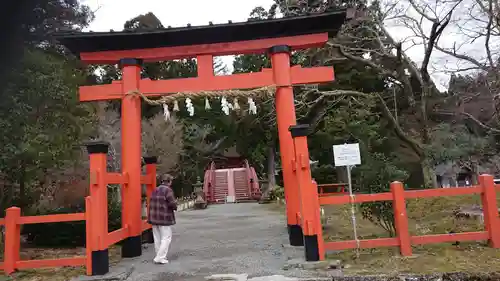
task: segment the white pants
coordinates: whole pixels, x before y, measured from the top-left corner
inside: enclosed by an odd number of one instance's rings
[[[172,238],[172,231],[171,226],[154,225],[152,227],[154,240],[155,250],[156,257],[153,259],[158,262],[167,259],[167,255]]]

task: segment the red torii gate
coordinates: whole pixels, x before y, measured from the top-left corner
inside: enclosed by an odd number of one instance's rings
[[[341,11],[298,17],[195,27],[173,28],[145,31],[62,33],[57,36],[58,40],[86,64],[119,64],[123,72],[122,79],[111,84],[80,87],[80,101],[122,100],[122,170],[115,180],[122,184],[122,224],[127,233],[122,248],[122,257],[139,257],[142,251],[141,244],[142,225],[141,214],[141,98],[138,93],[150,98],[178,92],[219,91],[234,89],[249,89],[270,86],[276,86],[276,109],[281,160],[283,171],[287,219],[290,244],[294,246],[305,246],[307,260],[323,260],[323,251],[318,248],[318,239],[322,239],[320,226],[314,224],[315,216],[319,216],[319,209],[310,207],[315,194],[309,194],[315,188],[310,175],[307,141],[302,127],[296,126],[293,85],[329,82],[334,80],[333,67],[304,68],[290,65],[291,51],[324,46],[330,35],[335,35],[346,20],[347,11]],[[271,56],[272,69],[264,69],[260,72],[218,76],[214,75],[213,56],[267,53]],[[188,58],[197,58],[198,75],[194,78],[184,78],[155,81],[141,78],[142,63]],[[103,272],[102,268],[94,270],[94,264],[103,263],[107,266],[108,250],[100,248],[92,250],[92,272]],[[102,222],[107,210],[105,198],[97,198],[92,202],[99,202],[100,206],[92,206],[97,221]],[[94,192],[95,196],[105,196],[106,192]],[[107,149],[98,149],[101,154]],[[152,190],[148,188],[148,196]]]

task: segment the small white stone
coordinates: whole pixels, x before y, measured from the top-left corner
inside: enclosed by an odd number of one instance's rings
[[[299,281],[299,279],[298,278],[290,277],[286,277],[282,275],[271,275],[273,276],[269,276],[255,277],[247,280],[250,281]]]
[[[216,281],[246,281],[248,278],[248,274],[215,274],[204,278],[207,280]]]

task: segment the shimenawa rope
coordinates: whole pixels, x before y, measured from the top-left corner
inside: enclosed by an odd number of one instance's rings
[[[208,98],[223,97],[231,97],[235,98],[259,96],[268,97],[272,96],[275,91],[276,87],[274,86],[269,86],[265,87],[259,88],[245,91],[241,90],[211,91],[185,92],[180,92],[167,96],[163,96],[158,99],[151,99],[149,98],[138,90],[132,90],[127,92],[124,96],[138,96],[142,98],[145,102],[151,105],[161,105],[167,103],[173,102],[180,99],[185,98],[189,98],[194,99],[204,97]]]

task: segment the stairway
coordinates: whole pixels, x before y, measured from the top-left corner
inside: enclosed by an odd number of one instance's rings
[[[229,179],[227,170],[216,170],[215,173],[215,182],[213,192],[214,192],[213,196],[213,200],[217,203],[221,203],[226,201],[226,196],[228,196],[228,185]]]
[[[244,168],[241,168],[237,169],[232,169],[233,175],[234,188],[235,192],[236,201],[242,201],[251,199],[248,180],[247,179],[246,169]]]
[[[241,168],[215,169],[214,164],[209,167],[211,168],[206,170],[204,181],[204,188],[205,198],[207,198],[208,203],[233,203],[245,201],[257,200],[259,199],[260,191],[258,185],[255,181],[257,178],[254,169],[248,166]]]

